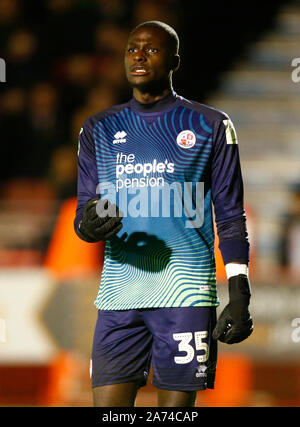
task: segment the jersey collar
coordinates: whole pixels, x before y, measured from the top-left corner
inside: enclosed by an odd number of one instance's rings
[[[138,101],[133,97],[130,101],[130,105],[132,109],[140,112],[151,113],[159,112],[166,109],[167,108],[171,107],[173,103],[177,100],[178,97],[176,93],[172,90],[169,94],[155,102],[146,104]]]

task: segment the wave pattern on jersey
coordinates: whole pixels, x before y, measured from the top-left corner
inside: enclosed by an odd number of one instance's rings
[[[185,228],[185,218],[123,218],[123,228],[114,239],[106,243],[105,258],[100,287],[95,304],[100,309],[121,309],[159,307],[203,306],[218,305],[216,289],[214,250],[214,236],[212,226],[210,190],[207,190],[204,203],[205,215],[204,224],[199,228]],[[168,161],[174,163],[175,167],[173,173],[163,175],[166,182],[199,182],[208,180],[208,166],[212,145],[212,131],[202,114],[182,106],[178,106],[172,110],[155,116],[151,122],[142,113],[138,113],[126,108],[98,122],[94,131],[99,182],[116,182],[116,154],[121,153],[125,156],[134,153],[136,162],[144,164],[155,159],[161,162]],[[177,135],[184,130],[192,130],[198,139],[195,146],[189,149],[182,149],[176,142]],[[113,144],[116,133],[123,131],[126,135],[126,143]],[[151,172],[147,175],[155,177],[156,173]],[[133,172],[132,178],[139,176]]]

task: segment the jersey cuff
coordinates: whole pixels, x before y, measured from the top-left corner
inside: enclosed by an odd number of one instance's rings
[[[249,264],[249,250],[250,246],[248,240],[234,239],[229,239],[223,241],[219,243],[219,248],[221,252],[223,260],[225,265],[231,262],[240,262],[244,264]]]

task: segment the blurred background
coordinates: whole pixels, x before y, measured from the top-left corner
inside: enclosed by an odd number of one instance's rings
[[[72,230],[76,203],[77,141],[80,128],[86,118],[114,104],[127,101],[131,95],[123,69],[123,53],[129,31],[143,21],[157,19],[174,26],[181,40],[181,68],[174,77],[174,90],[183,96],[218,108],[229,114],[237,130],[245,188],[245,198],[251,247],[252,312],[256,330],[246,342],[233,346],[220,345],[216,389],[198,393],[197,406],[299,406],[300,402],[300,135],[300,71],[291,62],[300,56],[300,1],[264,1],[252,0],[219,2],[168,0],[0,0],[0,57],[6,61],[6,81],[0,83],[0,405],[69,406],[92,406],[89,373],[89,359],[97,311],[93,304],[96,295],[103,258],[103,245],[81,242]],[[217,270],[221,308],[228,299],[224,269],[216,241]],[[139,392],[136,406],[156,406],[155,390],[150,383]]]

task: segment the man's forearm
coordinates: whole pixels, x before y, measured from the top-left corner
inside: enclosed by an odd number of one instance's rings
[[[217,228],[219,240],[219,248],[221,252],[223,259],[225,265],[230,263],[243,264],[248,265],[249,259],[249,246],[248,235],[246,225],[246,218],[244,215],[229,221],[217,222]]]

